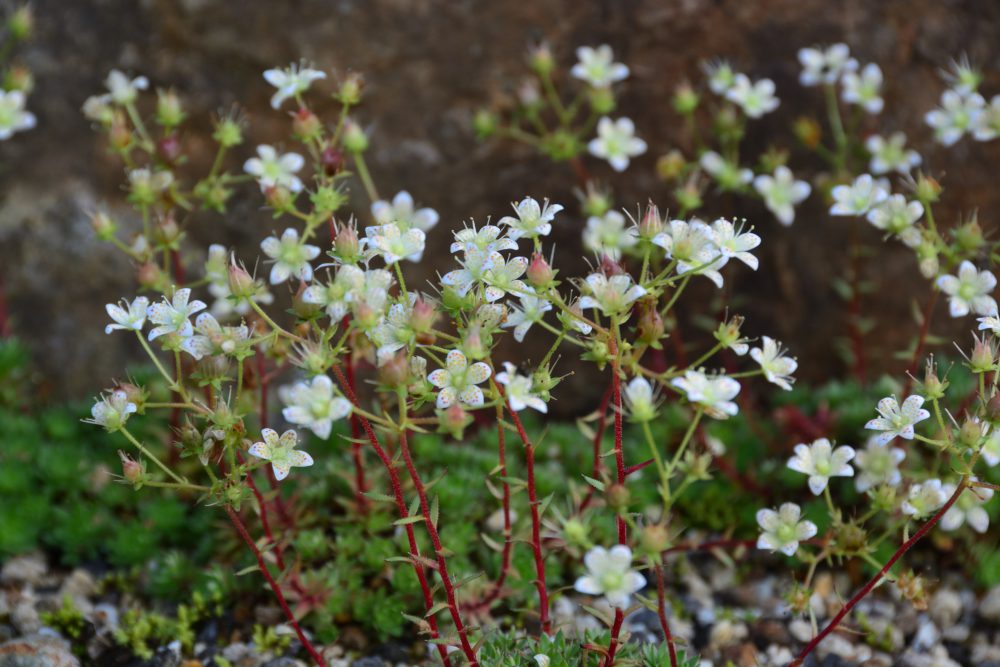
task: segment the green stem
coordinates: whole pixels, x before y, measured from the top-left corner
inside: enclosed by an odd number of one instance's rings
[[[361,180],[367,194],[371,202],[379,201],[379,197],[373,181],[362,153],[353,153],[354,160],[358,175]]]
[[[120,430],[131,443],[145,456],[154,462],[154,464],[158,467],[177,483],[181,485],[188,485],[187,481],[179,476],[166,466],[154,455],[145,447],[123,426]]]

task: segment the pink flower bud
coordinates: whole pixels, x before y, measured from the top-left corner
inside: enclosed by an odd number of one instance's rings
[[[419,333],[425,333],[432,330],[438,315],[434,306],[420,297],[414,303],[412,311],[411,322],[412,329]]]
[[[256,293],[256,285],[252,276],[241,266],[236,261],[235,256],[232,256],[228,269],[228,282],[230,291],[232,295],[240,298],[249,298]]]
[[[143,470],[141,464],[121,450],[118,450],[118,452],[122,465],[124,479],[130,483],[135,484],[141,481],[143,476]]]
[[[526,272],[529,282],[533,285],[540,288],[548,286],[554,278],[554,273],[551,267],[540,253],[535,252],[533,255]]]

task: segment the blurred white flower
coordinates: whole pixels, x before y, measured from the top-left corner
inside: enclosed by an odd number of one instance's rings
[[[767,78],[752,82],[745,74],[736,74],[733,85],[726,93],[726,98],[739,106],[749,118],[758,118],[776,109],[780,102],[774,94],[775,90],[775,85],[773,81]]]
[[[949,309],[951,317],[962,317],[967,315],[971,312],[985,316],[997,314],[997,304],[995,300],[990,294],[996,286],[996,277],[988,270],[978,271],[972,263],[967,260],[961,263],[956,276],[944,275],[938,277],[936,284],[939,289],[949,296]]]
[[[384,200],[378,200],[371,205],[371,212],[378,225],[396,224],[403,233],[414,228],[426,232],[435,226],[439,220],[439,214],[433,209],[427,207],[416,209],[412,196],[405,190],[396,194],[391,203]]]
[[[617,315],[627,311],[635,300],[646,294],[646,290],[638,285],[634,284],[632,277],[627,274],[620,274],[608,277],[603,274],[595,273],[588,276],[585,281],[587,293],[579,299],[578,303],[581,309],[596,308],[602,311],[607,316]]]
[[[91,419],[83,421],[104,427],[107,431],[112,432],[118,431],[124,426],[130,415],[136,412],[137,408],[136,404],[128,400],[127,392],[117,389],[107,396],[102,396],[91,408]]]
[[[855,179],[851,185],[838,185],[831,189],[831,194],[835,201],[830,210],[830,214],[836,216],[861,216],[868,212],[872,207],[888,198],[889,194],[881,183],[868,174],[862,174]]]
[[[941,507],[954,491],[954,487],[950,485],[943,485],[940,479],[931,479],[921,483],[917,483],[910,487],[908,495],[901,505],[901,510],[904,514],[918,519],[929,515]]]
[[[14,133],[31,129],[36,126],[36,117],[30,112],[26,110],[26,97],[22,91],[16,90],[4,91],[0,90],[0,141],[9,139]]]
[[[871,437],[864,449],[858,451],[855,460],[859,473],[855,479],[855,485],[857,490],[862,493],[873,487],[881,485],[897,486],[901,480],[899,465],[905,457],[905,451],[897,447],[889,447],[887,443],[879,442],[878,437]]]
[[[967,133],[975,129],[986,104],[984,98],[977,93],[963,94],[955,90],[947,90],[942,93],[939,107],[925,114],[925,122],[935,130],[935,137],[937,141],[946,146],[952,146]]]
[[[874,114],[880,113],[884,106],[884,101],[880,95],[883,82],[883,73],[877,64],[869,63],[859,73],[851,71],[844,73],[842,79],[842,98],[844,102],[862,107],[867,113]]]
[[[302,181],[295,175],[304,165],[304,159],[297,153],[286,153],[279,156],[275,148],[268,145],[261,145],[257,147],[258,157],[248,159],[244,165],[244,171],[255,177],[263,192],[273,187],[282,187],[293,193],[301,191],[303,187]]]
[[[324,375],[318,375],[310,382],[300,382],[288,387],[282,387],[278,394],[286,406],[281,413],[288,422],[311,430],[321,439],[329,439],[333,422],[347,417],[351,412],[353,407],[350,401],[336,393],[331,379]]]
[[[991,488],[977,487],[970,487],[963,491],[957,500],[943,515],[940,523],[942,530],[949,531],[956,530],[966,523],[975,531],[982,534],[988,530],[990,520],[989,516],[983,505],[993,497],[995,491]],[[972,481],[977,481],[973,476]],[[952,488],[951,493],[955,492]]]
[[[273,264],[270,276],[270,284],[279,284],[287,280],[292,276],[308,282],[312,279],[313,271],[309,262],[317,257],[320,251],[319,247],[301,242],[297,230],[293,228],[286,228],[281,237],[271,236],[261,242],[260,247]]]
[[[573,77],[586,81],[590,85],[596,88],[605,88],[616,82],[624,80],[629,74],[629,68],[625,65],[614,61],[614,56],[610,46],[605,44],[595,48],[584,46],[577,49],[578,62],[572,67],[570,72]]]
[[[782,164],[774,169],[773,175],[762,174],[754,178],[754,187],[763,198],[766,206],[773,213],[780,223],[786,226],[791,225],[795,217],[795,206],[807,198],[811,192],[811,187],[807,181],[795,180],[790,169]]]
[[[801,514],[801,508],[793,503],[784,503],[775,511],[771,509],[762,509],[757,512],[756,519],[762,531],[757,543],[757,548],[780,552],[788,556],[793,556],[798,549],[799,543],[812,538],[817,532],[817,525],[807,520],[800,520]]]
[[[914,225],[922,217],[924,210],[923,205],[918,201],[908,202],[903,194],[894,194],[887,199],[876,205],[868,212],[866,218],[875,227],[898,237],[903,243],[912,248],[918,247],[922,241],[921,233]]]
[[[629,225],[624,215],[615,210],[609,210],[601,217],[591,216],[583,233],[584,246],[589,250],[599,255],[605,255],[614,261],[618,261],[622,255],[622,251],[632,247],[638,243],[638,229],[633,225]]]
[[[105,80],[105,85],[109,92],[106,99],[116,104],[124,106],[132,103],[137,99],[138,91],[147,89],[149,85],[148,79],[142,75],[131,80],[126,74],[116,69],[112,69],[109,73]]]
[[[616,545],[609,550],[599,547],[592,548],[584,557],[584,563],[587,569],[587,575],[581,577],[576,580],[574,587],[578,592],[588,595],[603,595],[611,606],[621,609],[627,608],[631,595],[640,590],[646,583],[645,577],[632,569],[632,553],[630,547],[623,545]]]
[[[809,444],[799,444],[794,447],[795,456],[788,460],[787,467],[808,476],[808,484],[811,491],[814,495],[820,495],[827,486],[831,477],[837,476],[850,477],[854,475],[854,470],[849,463],[855,456],[855,450],[849,446],[841,446],[834,449],[828,439],[820,438]]]
[[[865,148],[872,155],[869,168],[874,175],[882,175],[892,171],[905,175],[921,164],[923,158],[914,150],[906,148],[906,135],[901,132],[895,132],[886,139],[879,135],[871,135],[865,141]]]
[[[703,170],[713,177],[723,191],[736,190],[749,183],[753,180],[753,173],[751,169],[741,167],[728,161],[715,151],[705,151],[699,159],[699,163]]]
[[[850,57],[849,47],[843,43],[837,43],[825,48],[803,48],[798,51],[798,58],[803,68],[799,78],[802,85],[811,86],[823,83],[828,84],[834,84],[845,71],[850,72],[857,69],[857,61]]]
[[[646,142],[635,136],[635,126],[629,118],[620,118],[614,121],[605,116],[600,119],[597,126],[597,137],[591,140],[588,145],[589,152],[594,156],[601,159],[607,160],[615,171],[622,172],[628,167],[631,158],[644,154],[648,148]]]
[[[302,93],[309,89],[313,81],[327,78],[326,74],[321,71],[309,68],[301,64],[294,63],[285,68],[275,68],[264,71],[263,76],[266,81],[277,89],[270,101],[272,108],[279,109],[286,99],[297,97]]]

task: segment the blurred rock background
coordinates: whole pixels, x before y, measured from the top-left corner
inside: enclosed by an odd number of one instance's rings
[[[557,238],[562,261],[581,269],[579,230],[584,223],[574,203],[572,171],[504,141],[477,142],[470,128],[474,111],[512,93],[525,73],[525,48],[541,39],[548,40],[565,72],[578,45],[608,43],[631,70],[617,113],[631,117],[651,149],[623,176],[588,157],[591,174],[614,186],[618,205],[632,207],[649,199],[669,206],[669,188],[655,178],[655,158],[678,145],[682,126],[670,105],[671,92],[685,79],[701,84],[700,62],[721,55],[752,76],[776,80],[780,110],[750,125],[746,154],[764,149],[767,140],[794,149],[789,127],[796,116],[822,113],[821,92],[799,87],[796,51],[803,46],[846,41],[860,62],[877,61],[886,75],[881,131],[903,130],[948,191],[936,217],[947,224],[976,210],[984,230],[993,237],[1000,208],[1000,141],[982,145],[967,139],[949,150],[934,145],[922,118],[944,90],[938,70],[963,53],[985,70],[984,94],[1000,93],[1000,3],[992,0],[642,0],[501,2],[482,0],[288,0],[279,2],[204,0],[33,0],[38,33],[20,56],[38,80],[28,105],[38,118],[38,128],[0,144],[0,272],[12,315],[11,328],[31,345],[51,396],[90,396],[119,376],[140,350],[124,337],[104,337],[104,304],[135,292],[133,269],[117,251],[93,239],[87,214],[100,207],[134,225],[122,193],[123,169],[79,112],[85,97],[99,91],[111,67],[148,76],[154,87],[176,88],[192,117],[183,138],[195,170],[206,170],[214,152],[208,138],[212,115],[239,102],[249,118],[248,140],[234,168],[259,144],[282,141],[288,118],[267,106],[271,90],[261,77],[262,70],[304,58],[331,72],[361,71],[366,78],[365,103],[357,118],[371,131],[370,167],[384,197],[405,188],[443,219],[428,241],[429,255],[445,253],[450,230],[466,220],[506,214],[511,200],[530,194],[568,204]],[[846,333],[846,310],[830,283],[847,266],[849,222],[830,218],[820,197],[812,196],[789,229],[781,228],[758,203],[739,199],[711,212],[746,217],[764,236],[759,273],[736,269],[728,278],[748,319],[747,334],[778,336],[799,356],[803,380],[822,380],[845,374],[834,340]],[[929,292],[910,252],[864,226],[864,241],[880,250],[864,273],[877,289],[863,300],[863,313],[874,317],[872,371],[900,372],[906,365],[888,353],[906,346],[915,332],[911,311]],[[259,209],[259,194],[250,186],[236,198],[229,216],[201,216],[191,228],[189,266],[200,261],[209,241],[229,243],[252,263],[260,238],[284,225]],[[579,375],[571,381],[582,398],[601,394],[601,385]],[[940,303],[935,331],[951,325]],[[715,317],[692,298],[687,312]],[[359,191],[355,210],[368,207]],[[809,164],[793,151],[793,165]]]

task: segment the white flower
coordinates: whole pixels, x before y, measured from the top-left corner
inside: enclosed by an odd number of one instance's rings
[[[646,152],[647,148],[646,142],[635,136],[635,128],[633,122],[628,118],[620,118],[614,121],[605,116],[600,119],[597,126],[598,136],[589,142],[588,149],[591,154],[598,158],[607,160],[615,171],[622,172],[628,167],[630,159]]]
[[[584,46],[577,49],[578,62],[572,67],[570,72],[572,76],[587,82],[591,86],[597,88],[605,88],[616,82],[624,80],[629,74],[629,69],[625,64],[614,62],[612,49],[609,45],[605,44],[595,48]]]
[[[703,64],[703,68],[708,78],[708,84],[711,91],[715,94],[723,97],[729,89],[733,86],[736,74],[728,61],[722,60],[717,60]]]
[[[513,334],[516,341],[523,342],[527,332],[533,324],[542,320],[545,313],[552,309],[552,304],[547,300],[524,294],[520,299],[520,308],[516,306],[511,306],[511,312],[501,326],[514,328]]]
[[[758,235],[751,232],[744,232],[742,225],[738,228],[730,221],[720,217],[711,226],[711,238],[725,260],[736,259],[742,262],[752,269],[757,270],[759,263],[757,258],[749,252],[760,245],[761,239]]]
[[[919,519],[932,513],[941,507],[954,491],[954,487],[950,485],[943,485],[940,479],[931,479],[921,483],[917,483],[910,487],[907,499],[901,504],[901,511],[906,515]]]
[[[151,330],[147,337],[151,341],[162,335],[175,333],[185,339],[193,334],[193,326],[188,317],[206,308],[206,304],[199,300],[189,302],[191,290],[186,288],[176,290],[171,302],[164,297],[162,302],[151,304],[147,309],[148,319],[153,323],[159,325]]]
[[[653,243],[665,249],[667,258],[677,261],[677,275],[690,274],[703,275],[713,281],[717,287],[722,287],[724,281],[718,270],[728,261],[714,241],[719,235],[703,222],[696,219],[689,222],[678,220],[671,220],[666,228],[652,239]]]
[[[311,430],[322,439],[327,439],[330,435],[333,421],[343,419],[351,413],[353,405],[347,399],[337,394],[330,378],[324,375],[318,375],[310,382],[300,382],[290,387],[283,387],[279,393],[286,406],[281,413],[288,422]]]
[[[809,539],[816,535],[817,529],[815,524],[807,520],[800,521],[801,513],[801,508],[793,503],[783,503],[777,511],[769,509],[762,509],[758,511],[756,517],[762,532],[757,543],[757,548],[780,552],[788,556],[794,555],[798,549],[799,543]]]
[[[406,191],[401,191],[394,196],[392,203],[382,200],[376,201],[371,206],[371,212],[378,225],[396,224],[403,233],[411,229],[418,229],[426,233],[439,222],[439,215],[435,210],[427,207],[416,209],[412,196]]]
[[[631,596],[646,584],[645,578],[631,568],[632,562],[632,553],[630,547],[623,545],[616,545],[609,550],[599,547],[592,548],[584,557],[584,563],[587,569],[587,575],[578,578],[574,585],[575,590],[586,595],[603,595],[611,606],[621,609],[627,608]]]
[[[883,188],[881,183],[868,174],[862,174],[855,179],[851,185],[839,185],[832,188],[831,193],[835,201],[830,210],[830,214],[836,216],[861,216],[868,212],[872,207],[888,198],[889,193]]]
[[[26,98],[23,92],[18,90],[4,91],[0,90],[0,140],[7,140],[15,133],[33,128],[36,124],[36,116],[25,109]]]
[[[967,260],[961,263],[956,276],[948,275],[939,276],[936,282],[937,287],[949,296],[949,309],[952,317],[961,317],[973,312],[979,315],[989,316],[997,314],[997,304],[995,300],[990,294],[996,285],[996,277],[988,270],[978,271],[972,263]]]
[[[307,287],[302,296],[303,302],[323,306],[327,314],[333,322],[339,322],[348,312],[350,304],[363,289],[365,284],[365,272],[357,266],[347,264],[340,266],[333,281],[325,284],[314,284]]]
[[[703,408],[708,415],[718,419],[723,419],[737,414],[738,406],[733,400],[740,391],[740,383],[735,379],[722,375],[711,377],[705,374],[703,370],[687,370],[683,377],[676,378],[671,381],[671,385],[681,390],[690,402],[697,404]]]
[[[131,79],[121,71],[115,69],[110,72],[105,80],[105,85],[109,92],[106,98],[115,103],[123,106],[133,103],[137,97],[138,91],[147,89],[149,84],[148,79],[142,76]]]
[[[294,63],[285,69],[277,68],[266,70],[263,74],[264,79],[277,89],[271,100],[271,106],[275,109],[280,108],[284,101],[290,98],[297,97],[308,89],[313,81],[326,78],[326,73]]]
[[[854,470],[849,463],[855,456],[855,450],[849,446],[841,446],[834,449],[827,438],[819,438],[809,445],[805,444],[799,444],[794,447],[795,456],[789,459],[786,467],[809,476],[808,483],[811,492],[815,495],[820,495],[826,487],[829,482],[830,477],[839,476],[850,477],[854,475]]]
[[[901,480],[899,465],[905,457],[905,451],[897,447],[889,447],[887,443],[878,441],[877,435],[869,438],[866,448],[858,451],[855,460],[859,473],[855,480],[856,489],[862,493],[873,487],[880,485],[897,486]]]
[[[921,407],[925,399],[918,395],[910,395],[900,406],[895,397],[886,397],[880,400],[877,405],[877,411],[880,416],[867,422],[864,428],[883,432],[873,436],[875,442],[886,444],[896,437],[911,440],[915,437],[915,424],[930,417],[930,413]]]
[[[591,216],[583,233],[583,240],[585,248],[600,255],[605,255],[614,261],[618,261],[621,257],[623,250],[630,248],[638,243],[638,229],[634,226],[627,226],[626,218],[620,212],[613,210],[608,210],[603,217]]]
[[[257,147],[258,157],[247,159],[244,165],[244,171],[255,177],[262,191],[275,187],[282,187],[293,193],[299,192],[303,187],[302,181],[295,175],[304,165],[304,160],[302,156],[296,153],[286,153],[279,156],[275,148],[268,145],[261,145]]]
[[[410,345],[415,340],[416,334],[411,325],[413,314],[413,306],[418,296],[412,292],[408,304],[402,302],[393,304],[387,313],[372,330],[366,331],[366,335],[376,346],[376,359],[379,366],[383,365],[399,350]]]
[[[162,170],[152,171],[147,168],[139,168],[129,171],[128,176],[130,189],[133,194],[142,193],[161,193],[167,190],[173,182],[173,175],[171,172]]]
[[[921,233],[914,225],[922,217],[924,210],[923,205],[918,201],[908,202],[903,194],[894,194],[871,209],[866,216],[868,221],[875,227],[898,237],[903,243],[912,248],[918,247],[922,241]]]
[[[488,252],[469,246],[465,248],[464,259],[460,262],[462,268],[451,271],[442,276],[441,283],[454,289],[458,296],[463,297],[478,283],[486,281],[487,272],[498,266],[505,266],[505,260],[499,252],[493,251]]]
[[[880,94],[883,81],[883,73],[877,64],[871,63],[863,68],[860,73],[852,72],[845,72],[842,79],[842,98],[845,103],[857,105],[861,107],[870,114],[876,114],[881,112],[884,106],[884,102]]]
[[[115,323],[105,326],[105,333],[109,334],[116,330],[128,330],[141,331],[145,323],[149,302],[147,298],[141,296],[134,299],[131,303],[123,299],[119,305],[111,304],[106,304],[106,310],[108,314]]]
[[[656,397],[652,386],[645,378],[638,376],[630,381],[626,387],[623,396],[625,404],[628,409],[631,419],[636,422],[643,422],[653,420],[656,415]]]
[[[804,69],[800,74],[800,83],[805,86],[813,86],[821,83],[830,84],[835,83],[843,72],[856,70],[857,62],[851,57],[848,45],[841,43],[837,43],[824,49],[816,48],[803,48],[798,51],[798,58]]]
[[[762,336],[763,347],[750,349],[750,357],[760,365],[768,381],[786,390],[791,390],[791,384],[795,380],[790,376],[797,370],[797,359],[784,355],[780,342],[766,336]]]
[[[292,467],[307,467],[313,465],[313,459],[308,453],[295,449],[298,438],[297,433],[293,430],[287,430],[279,436],[273,429],[266,428],[262,429],[263,442],[256,442],[249,448],[248,453],[256,457],[270,462],[276,479],[280,481],[287,477]]]
[[[594,273],[588,276],[585,281],[588,293],[580,298],[578,303],[581,309],[595,308],[599,309],[606,315],[610,316],[619,314],[627,311],[635,300],[646,294],[646,290],[640,286],[634,284],[631,276],[627,274],[621,274],[608,277],[603,274]]]
[[[996,314],[987,316],[978,318],[976,319],[979,324],[978,330],[989,330],[996,336],[1000,337],[1000,315]]]
[[[752,82],[745,74],[736,74],[733,85],[726,93],[726,98],[739,106],[748,117],[758,118],[776,109],[779,105],[779,100],[774,96],[775,86],[773,81],[767,78]]]
[[[425,248],[426,236],[425,232],[416,228],[404,230],[396,224],[365,227],[366,239],[363,240],[368,248],[369,256],[380,255],[388,266],[404,259],[413,262],[420,262]]]
[[[199,360],[205,356],[222,354],[227,355],[242,350],[248,353],[250,330],[246,325],[222,327],[212,314],[205,312],[198,316],[194,325],[194,330],[196,334],[185,338],[181,344],[181,348]]]
[[[489,378],[492,372],[488,365],[482,362],[478,362],[469,366],[466,356],[459,350],[451,350],[446,357],[446,368],[436,370],[428,375],[428,381],[440,390],[437,397],[436,404],[439,409],[446,408],[458,401],[472,407],[481,406],[484,402],[484,396],[482,390],[476,386]]]
[[[533,659],[536,661],[537,667],[550,667],[550,658],[545,654],[540,654],[533,655]]]
[[[112,432],[120,430],[128,419],[130,415],[136,412],[137,408],[136,404],[129,401],[126,392],[122,390],[116,390],[108,396],[102,396],[91,408],[91,419],[83,421],[104,427],[107,431]]]
[[[531,378],[517,373],[515,365],[509,362],[504,362],[504,371],[496,374],[496,381],[505,386],[504,392],[511,410],[518,411],[530,407],[542,413],[547,413],[547,406],[544,400],[532,391],[533,383]]]
[[[972,487],[964,490],[957,500],[945,513],[941,519],[940,525],[943,530],[952,531],[957,529],[966,522],[974,530],[979,533],[985,533],[989,525],[989,515],[982,506],[994,496],[994,489],[982,487]],[[954,493],[954,488],[948,496]],[[977,481],[973,476],[972,480]]]
[[[486,270],[483,277],[485,283],[484,296],[488,302],[495,302],[502,298],[508,293],[519,295],[530,294],[535,291],[520,279],[528,267],[529,261],[524,257],[510,257],[506,262],[502,260],[495,262],[492,267]]]
[[[773,213],[780,223],[786,226],[791,225],[795,216],[795,206],[807,198],[811,192],[811,186],[805,181],[795,180],[791,170],[782,164],[774,169],[773,175],[759,175],[753,180],[754,187],[763,198],[766,206]]]
[[[992,97],[988,106],[978,115],[973,132],[974,138],[978,141],[989,141],[995,139],[1000,133],[1000,94]]]
[[[452,253],[473,249],[488,254],[502,250],[514,250],[518,248],[516,241],[510,234],[504,237],[499,236],[502,231],[500,227],[493,225],[486,225],[482,228],[466,227],[453,233],[456,240],[451,244],[450,249]]]
[[[283,233],[280,239],[274,236],[266,238],[260,245],[263,252],[269,257],[273,264],[269,279],[272,284],[280,284],[293,276],[305,281],[310,281],[314,273],[309,262],[317,257],[320,251],[319,247],[300,242],[297,230],[293,228],[287,228]]]
[[[950,64],[949,69],[940,71],[942,78],[952,86],[959,93],[965,95],[976,91],[982,82],[983,77],[982,72],[971,64],[966,54],[963,54],[957,61],[953,59]]]
[[[923,158],[914,150],[906,148],[906,135],[901,132],[895,132],[886,139],[879,135],[873,135],[868,137],[865,142],[865,148],[872,156],[869,166],[870,171],[877,176],[893,171],[905,175],[921,164]]]
[[[563,210],[564,206],[557,204],[550,204],[547,198],[541,207],[535,199],[527,197],[517,203],[511,202],[517,217],[505,216],[500,219],[498,224],[509,226],[508,237],[512,239],[527,238],[534,238],[547,235],[551,232],[552,222],[556,214]]]
[[[367,319],[373,312],[377,318],[385,313],[388,304],[389,292],[394,280],[392,273],[384,269],[369,269],[364,272],[364,285],[358,288],[350,302],[352,312],[359,326],[365,326],[369,324],[361,321]],[[415,295],[411,295],[411,299],[415,299]],[[372,325],[378,322],[371,322]]]
[[[981,448],[981,457],[986,463],[988,467],[995,467],[1000,461],[1000,430],[994,429],[985,440]]]
[[[700,156],[699,163],[705,172],[712,176],[724,191],[739,189],[753,180],[753,173],[751,169],[741,167],[728,161],[715,151],[706,151]]]
[[[939,108],[925,113],[925,122],[935,130],[935,139],[946,146],[951,146],[964,136],[968,132],[973,131],[979,122],[979,117],[985,106],[985,99],[977,93],[962,94],[955,90],[947,90],[942,93]]]

